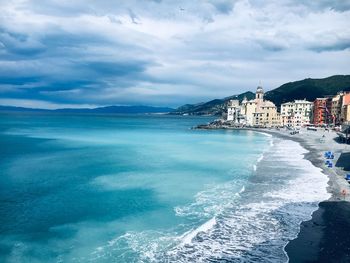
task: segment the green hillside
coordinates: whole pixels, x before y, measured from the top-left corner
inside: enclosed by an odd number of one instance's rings
[[[323,97],[327,95],[334,95],[341,91],[350,91],[350,75],[336,75],[322,79],[312,79],[310,78],[298,81],[287,83],[273,90],[266,92],[265,98],[272,101],[279,107],[282,103],[299,99],[306,99],[313,102],[318,97]],[[206,115],[222,115],[226,110],[226,106],[229,99],[238,99],[241,101],[246,96],[248,100],[255,98],[255,94],[249,91],[244,93],[221,99],[216,99],[205,103],[193,104],[187,104],[176,109],[172,114]]]
[[[334,95],[341,91],[350,91],[350,75],[337,75],[322,79],[313,79],[309,78],[304,80],[287,83],[277,88],[266,93],[265,98],[274,102],[278,106],[285,102],[291,101],[297,99],[306,99],[310,101],[314,100],[318,97],[323,97],[327,95]]]
[[[248,100],[255,98],[255,94],[254,93],[249,91],[250,92],[245,92],[241,94],[228,97],[222,99],[218,99],[212,100],[208,102],[195,104],[187,104],[182,106],[178,108],[174,111],[169,114],[173,114],[180,115],[186,114],[193,115],[218,115],[216,116],[222,115],[222,113],[226,111],[226,106],[227,102],[231,99],[237,99],[241,101],[242,101],[245,96]]]

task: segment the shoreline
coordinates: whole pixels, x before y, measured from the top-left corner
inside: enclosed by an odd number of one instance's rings
[[[281,130],[281,131],[265,129],[250,128],[238,129],[239,130],[249,130],[262,133],[266,133],[281,139],[290,140],[297,142],[308,151],[303,157],[311,162],[314,166],[321,169],[328,178],[327,192],[332,195],[329,199],[320,201],[318,205],[318,209],[312,213],[310,221],[303,221],[300,225],[300,230],[296,238],[289,241],[284,248],[290,262],[350,262],[350,234],[350,215],[350,184],[344,179],[346,172],[338,163],[342,153],[350,152],[350,145],[342,144],[336,142],[336,134],[333,132],[302,130],[300,134],[290,135],[288,131]],[[325,159],[323,155],[325,151],[334,151],[335,157],[332,161],[334,165],[333,168],[326,167],[324,163]],[[350,165],[350,153],[346,158],[342,158],[342,164],[346,163]],[[346,191],[347,195],[342,195],[342,190]],[[324,139],[323,144],[319,139]]]
[[[306,129],[302,129],[300,134],[290,135],[289,131],[281,130],[275,130],[264,128],[235,128],[231,127],[201,128],[202,127],[194,129],[203,130],[235,130],[239,131],[242,130],[268,134],[283,139],[295,141],[308,151],[303,157],[308,160],[316,167],[320,168],[324,174],[329,178],[327,190],[332,196],[326,201],[345,201],[350,202],[350,184],[344,178],[347,173],[350,173],[350,144],[347,144],[336,142],[337,135],[333,131],[327,132],[321,130],[315,131],[307,131]],[[332,151],[335,155],[333,161],[333,168],[327,168],[324,163],[325,159],[323,155],[325,151]],[[341,167],[335,165],[339,159],[341,153],[349,153],[345,160],[349,162],[347,172]],[[348,192],[344,199],[344,196],[340,193],[344,189]],[[325,140],[322,144],[319,140],[323,139]],[[324,138],[321,136],[323,135],[327,136]],[[341,163],[345,163],[343,159]],[[325,146],[329,144],[329,146]]]
[[[350,152],[350,145],[342,144],[335,141],[336,135],[334,132],[326,132],[320,131],[316,132],[312,131],[305,131],[300,134],[295,135],[291,135],[282,131],[277,131],[265,129],[260,129],[248,128],[245,130],[250,130],[258,132],[263,132],[284,139],[291,140],[297,142],[308,151],[303,157],[308,160],[316,167],[320,168],[324,174],[329,178],[327,190],[331,195],[329,199],[324,201],[343,201],[350,202],[350,185],[344,178],[347,172],[340,167],[336,166],[341,153]],[[326,167],[324,163],[325,159],[323,155],[325,151],[334,151],[335,157],[332,161],[334,165],[333,168]],[[326,135],[326,140],[323,144],[318,141],[313,141],[321,138],[321,135]],[[344,197],[340,192],[345,189],[348,194]],[[309,138],[305,138],[304,135],[311,135]],[[348,161],[350,165],[350,157],[347,158]],[[328,142],[331,146],[326,146]]]

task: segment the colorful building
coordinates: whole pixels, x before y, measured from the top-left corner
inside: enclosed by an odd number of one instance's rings
[[[344,93],[342,97],[342,101],[341,116],[341,122],[350,123],[350,92],[346,92],[348,93]]]
[[[332,103],[332,98],[328,97],[324,98],[316,98],[313,104],[313,124],[316,125],[325,125],[332,124],[333,122],[333,118],[331,113]]]
[[[267,127],[275,127],[280,125],[280,117],[277,111],[277,108],[274,103],[270,101],[264,100],[264,93],[263,88],[259,86],[256,92],[256,98],[253,100],[248,100],[250,101],[244,100],[242,102],[241,112],[245,117],[246,125],[250,126]]]
[[[294,102],[290,102],[284,103],[281,106],[281,126],[297,128],[303,127],[309,124],[310,124],[312,113],[313,103],[305,100],[295,100]]]
[[[332,98],[331,113],[334,126],[335,125],[339,125],[341,122],[341,118],[342,102],[344,94],[343,92],[339,92],[337,95]]]

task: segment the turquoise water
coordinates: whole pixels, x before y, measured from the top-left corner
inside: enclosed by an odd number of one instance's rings
[[[291,186],[285,168],[294,164],[285,158],[285,147],[289,147],[302,156],[302,148],[294,143],[288,146],[280,140],[249,131],[201,131],[188,129],[197,124],[208,122],[209,118],[160,116],[91,116],[2,114],[0,118],[0,261],[8,262],[204,262],[228,258],[234,261],[249,257],[264,257],[258,245],[270,242],[276,250],[268,253],[284,261],[283,247],[289,239],[297,234],[300,221],[310,216],[322,194],[316,192],[308,199],[297,194],[300,189],[287,190],[293,195],[283,198],[273,193]],[[301,179],[303,174],[310,173],[311,164],[304,164],[304,168],[295,169],[295,179]],[[274,155],[272,163],[266,154]],[[315,181],[310,181],[310,186],[304,187],[315,187]],[[271,232],[276,234],[275,239],[270,238]],[[281,213],[287,206],[289,213]],[[296,216],[291,217],[292,211],[296,211]]]

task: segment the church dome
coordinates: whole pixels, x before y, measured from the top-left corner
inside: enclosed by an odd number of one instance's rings
[[[275,104],[273,102],[266,100],[265,102],[264,100],[264,105],[262,106],[267,107],[275,107]]]

